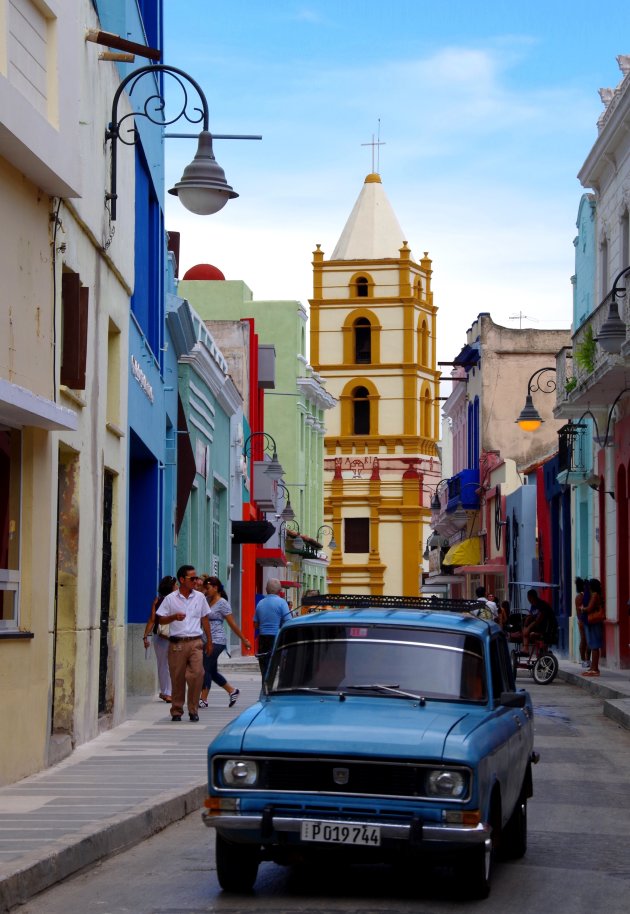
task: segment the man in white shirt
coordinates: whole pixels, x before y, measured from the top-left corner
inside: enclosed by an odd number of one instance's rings
[[[169,648],[168,661],[172,687],[171,694],[172,699],[171,714],[172,721],[181,721],[186,693],[188,685],[187,704],[191,723],[199,721],[198,709],[203,680],[203,652],[202,629],[208,639],[204,649],[208,655],[212,652],[212,640],[208,616],[210,609],[204,595],[194,588],[198,578],[194,566],[184,565],[177,570],[179,590],[169,594],[163,601],[156,612],[161,624],[169,624]]]
[[[487,598],[486,595],[485,587],[479,585],[476,589],[476,598],[477,602],[484,605],[484,607],[474,613],[475,614],[492,621],[497,621],[499,610],[496,602]]]

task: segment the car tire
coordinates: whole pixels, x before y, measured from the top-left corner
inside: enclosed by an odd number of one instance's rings
[[[520,859],[525,855],[527,848],[527,800],[523,792],[522,792],[510,817],[503,829],[501,839],[501,855],[506,859]]]
[[[228,841],[224,837],[217,833],[216,838],[216,860],[217,876],[219,884],[224,891],[236,893],[247,893],[251,891],[256,881],[260,860],[260,849],[258,845],[239,844]]]
[[[462,894],[469,899],[483,899],[488,897],[490,891],[493,854],[492,842],[489,838],[485,843],[464,854],[457,868],[457,874],[460,880]]]
[[[555,679],[558,672],[559,665],[557,659],[553,653],[548,652],[541,655],[536,661],[532,670],[532,675],[535,682],[542,685],[550,684]]]

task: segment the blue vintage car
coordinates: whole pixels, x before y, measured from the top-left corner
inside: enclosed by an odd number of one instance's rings
[[[412,863],[424,854],[444,858],[458,870],[458,882],[470,897],[485,897],[489,891],[493,857],[521,858],[527,847],[527,799],[532,795],[533,711],[528,692],[516,691],[507,640],[498,626],[465,612],[433,607],[426,599],[353,597],[327,598],[332,608],[288,621],[278,634],[260,700],[230,723],[208,747],[209,794],[203,815],[205,824],[216,829],[216,862],[219,883],[224,890],[240,892],[252,889],[261,859],[289,865],[344,855],[348,861]]]

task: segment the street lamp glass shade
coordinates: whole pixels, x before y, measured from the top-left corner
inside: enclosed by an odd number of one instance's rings
[[[338,545],[334,538],[334,536],[332,536],[328,546],[329,549],[333,551],[337,549]]]
[[[463,530],[466,526],[468,522],[468,515],[460,499],[456,509],[450,517],[452,525],[458,530]]]
[[[608,315],[606,321],[602,325],[596,339],[603,350],[610,354],[619,354],[626,337],[626,326],[624,322],[620,317],[616,300],[614,298],[610,305]]]
[[[522,430],[530,432],[536,431],[544,421],[533,404],[532,395],[527,394],[525,405],[516,421]]]
[[[185,168],[181,180],[169,190],[170,194],[178,196],[183,206],[191,212],[201,215],[207,215],[215,213],[222,209],[228,200],[239,196],[226,181],[225,173],[214,157],[212,145],[212,137],[209,131],[202,131],[199,135],[198,150],[192,162]]]
[[[303,550],[306,546],[299,532],[293,540],[292,544],[294,548],[299,551]]]
[[[280,479],[284,474],[283,468],[278,459],[276,450],[274,449],[271,461],[268,462],[265,468],[265,473],[273,479]]]
[[[282,512],[281,517],[283,521],[293,520],[295,517],[295,513],[292,508],[290,501],[291,500],[287,500],[285,507]]]
[[[436,491],[431,500],[430,508],[432,512],[439,513],[441,509],[441,503]]]

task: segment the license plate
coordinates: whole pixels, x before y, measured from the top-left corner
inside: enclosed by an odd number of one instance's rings
[[[365,846],[380,846],[380,827],[339,822],[317,821],[303,821],[301,825],[301,840],[306,841],[328,843],[336,843]]]

